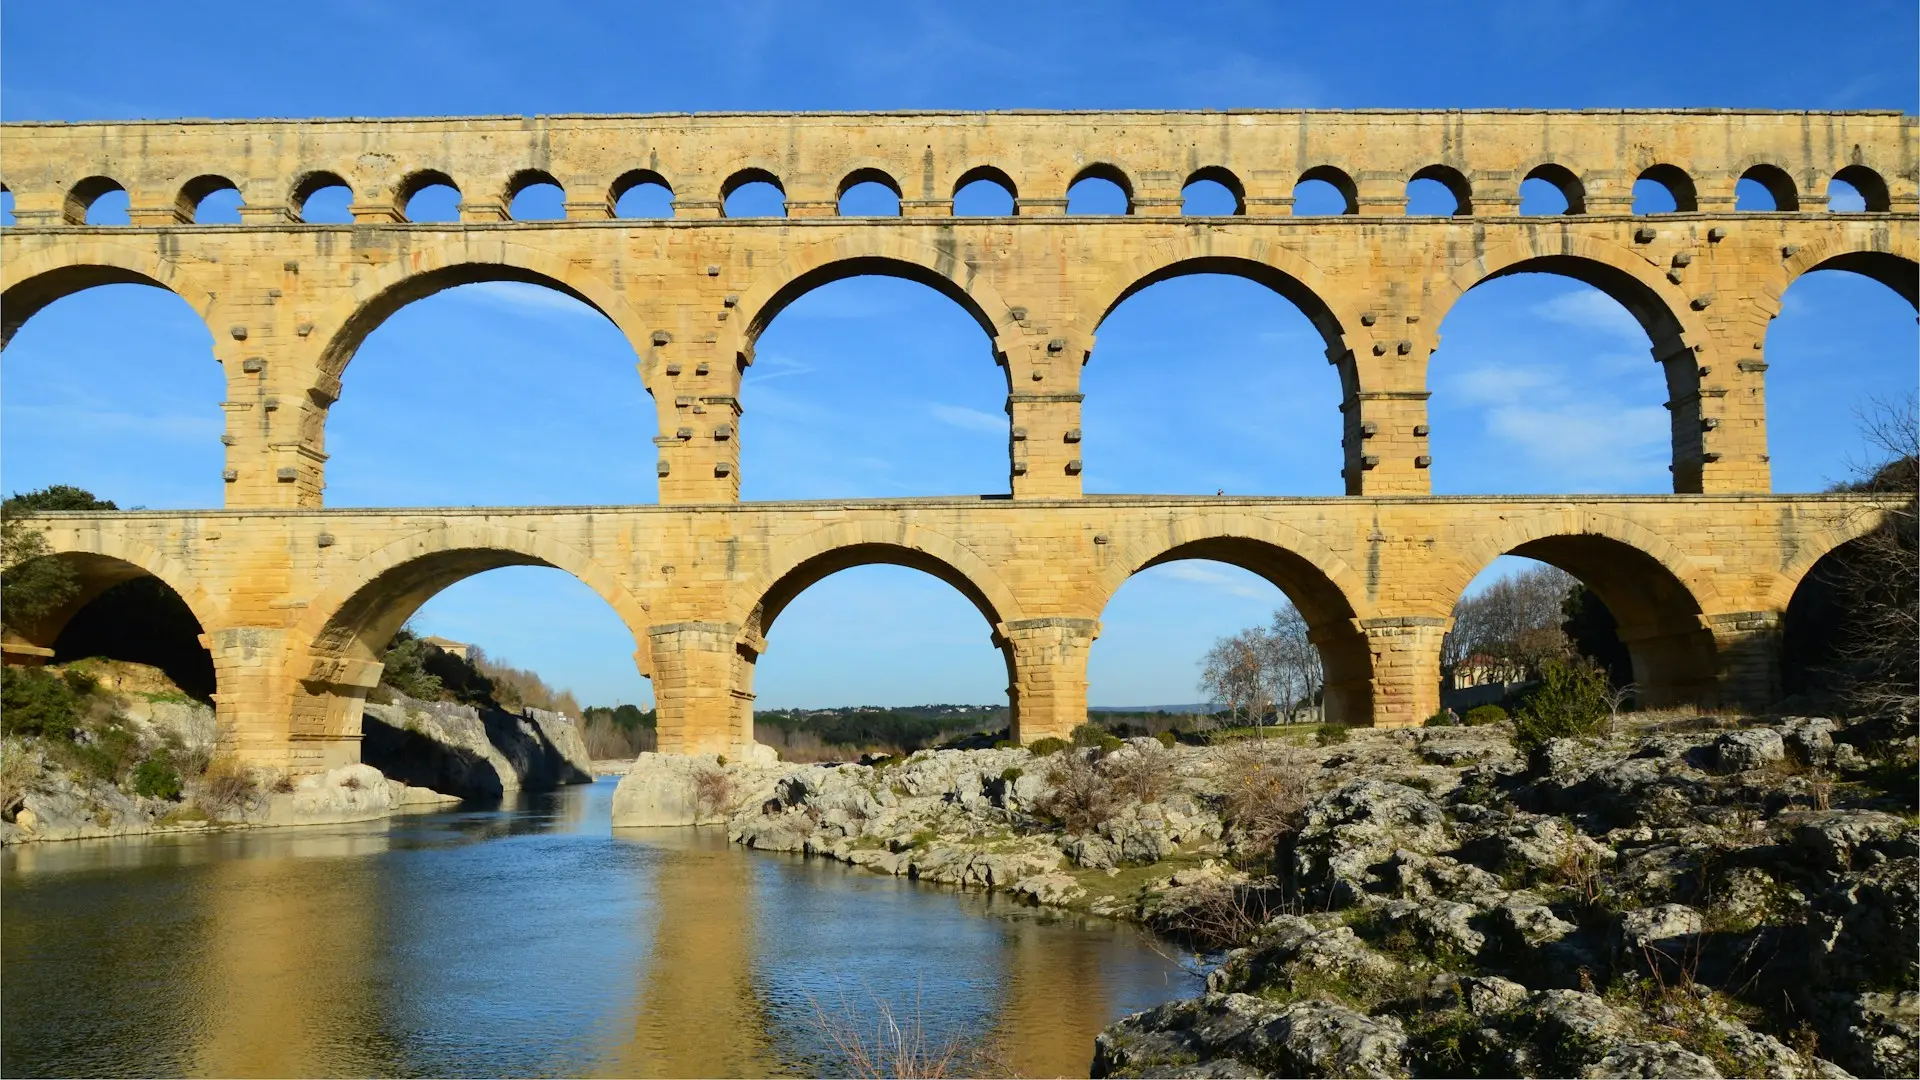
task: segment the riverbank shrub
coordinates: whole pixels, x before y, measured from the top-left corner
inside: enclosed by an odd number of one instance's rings
[[[1110,782],[1085,755],[1078,753],[1057,754],[1046,773],[1050,789],[1037,801],[1036,808],[1041,815],[1059,824],[1069,834],[1086,834],[1111,818],[1118,807],[1118,800]]]
[[[179,798],[182,790],[182,781],[168,749],[164,745],[136,765],[132,779],[135,794],[147,797],[174,800]]]
[[[78,698],[67,681],[42,669],[9,666],[0,671],[0,731],[11,736],[67,737],[78,721]]]
[[[1027,750],[1036,757],[1047,757],[1058,753],[1069,748],[1071,744],[1064,740],[1054,737],[1047,737],[1035,741],[1027,746]]]
[[[1542,667],[1540,681],[1526,696],[1514,717],[1514,745],[1529,752],[1555,738],[1590,735],[1600,732],[1611,715],[1608,686],[1604,672],[1588,663],[1549,660]]]
[[[1470,708],[1464,716],[1464,722],[1466,726],[1480,726],[1494,724],[1506,721],[1508,717],[1507,711],[1498,704],[1486,704]]]
[[[1349,725],[1338,723],[1321,723],[1316,730],[1316,739],[1319,745],[1325,746],[1348,742],[1350,737]]]
[[[1255,853],[1262,859],[1271,857],[1280,839],[1300,828],[1307,800],[1310,766],[1296,747],[1278,742],[1240,740],[1227,744],[1219,753],[1219,781],[1224,793],[1222,814],[1243,852]]]
[[[217,819],[244,809],[258,796],[258,783],[252,772],[233,758],[222,757],[213,759],[198,781],[195,803],[210,819]]]

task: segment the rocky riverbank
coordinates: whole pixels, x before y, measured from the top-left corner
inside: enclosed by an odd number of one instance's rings
[[[180,693],[156,668],[122,662],[89,660],[71,666],[77,677],[69,684],[66,670],[48,669],[70,692],[65,731],[8,736],[3,756],[4,784],[0,786],[0,844],[117,837],[214,829],[339,824],[457,805],[464,798],[494,798],[519,790],[591,782],[594,768],[577,725],[567,717],[535,709],[519,714],[401,698],[367,706],[365,754],[371,764],[354,764],[295,778],[271,769],[244,766],[218,758],[213,707]]]
[[[1095,1068],[1100,1075],[1915,1075],[1920,1023],[1918,878],[1913,724],[1795,719],[1729,731],[1689,718],[1604,739],[1552,741],[1523,756],[1504,726],[1356,732],[1327,746],[1294,739],[1170,749],[1148,739],[1039,757],[1023,749],[923,752],[896,763],[788,766],[642,755],[616,795],[615,824],[722,823],[742,845],[831,857],[880,872],[1010,892],[1039,902],[1143,921],[1219,954],[1205,995],[1126,1018],[1100,1035]]]

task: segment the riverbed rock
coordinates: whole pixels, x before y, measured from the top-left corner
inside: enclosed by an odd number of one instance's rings
[[[1209,993],[1200,998],[1178,1001],[1126,1018],[1097,1036],[1091,1076],[1249,1077],[1254,1076],[1347,1077],[1407,1077],[1406,1036],[1397,1019],[1370,1016],[1331,1002],[1312,1000],[1281,1005],[1245,994]]]
[[[640,754],[616,788],[612,803],[612,823],[614,827],[660,827],[726,823],[730,814],[743,799],[743,788],[751,783],[742,766],[723,766],[716,755],[672,755],[647,752]]]
[[[1721,770],[1734,773],[1760,768],[1782,761],[1786,758],[1786,745],[1779,731],[1768,727],[1729,732],[1719,737],[1715,744],[1716,759]]]

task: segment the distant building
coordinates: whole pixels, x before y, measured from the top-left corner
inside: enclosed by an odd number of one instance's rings
[[[436,636],[430,636],[423,639],[424,644],[433,646],[448,654],[463,660],[469,659],[470,645]]]

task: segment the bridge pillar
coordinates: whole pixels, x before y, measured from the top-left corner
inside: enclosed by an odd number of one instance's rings
[[[665,504],[738,502],[740,489],[740,428],[742,411],[738,397],[743,357],[711,341],[677,341],[670,332],[657,331],[640,366],[656,404],[659,432],[655,439],[660,503]]]
[[[1010,386],[1007,409],[1010,419],[1010,456],[1011,490],[1015,498],[1079,498],[1082,493],[1082,450],[1080,374],[1093,346],[1092,335],[1067,331],[1001,335],[994,346],[1006,367]]]
[[[1073,729],[1087,721],[1087,664],[1090,647],[1099,632],[1098,620],[1054,617],[1015,621],[996,627],[996,641],[1007,653],[1010,674],[1011,738],[1025,745],[1046,737],[1070,739]]]
[[[1692,626],[1620,624],[1615,633],[1629,652],[1640,705],[1651,707],[1711,707],[1722,703],[1722,677],[1717,651],[1717,635],[1706,627],[1708,620],[1700,618]]]
[[[1684,269],[1675,268],[1708,330],[1706,341],[1686,342],[1657,354],[1667,369],[1675,441],[1675,491],[1687,493],[1770,492],[1771,480],[1767,433],[1764,345],[1768,322],[1778,310],[1778,298],[1767,296],[1768,280],[1745,266],[1751,260],[1741,260],[1716,273],[1714,263],[1718,244],[1707,243],[1702,257]]]
[[[663,753],[740,755],[753,744],[751,721],[751,662],[741,655],[737,625],[705,622],[680,622],[652,626],[648,629],[651,673],[657,712],[658,751]]]
[[[1404,306],[1387,297],[1361,317],[1372,322],[1349,331],[1347,342],[1327,349],[1328,361],[1340,368],[1343,391],[1342,418],[1343,477],[1348,495],[1427,495],[1431,490],[1426,378],[1430,339],[1423,331],[1417,311],[1387,310]]]
[[[1401,616],[1359,620],[1371,659],[1371,685],[1358,685],[1359,679],[1338,683],[1329,669],[1325,713],[1330,720],[1359,724],[1368,722],[1361,695],[1369,696],[1372,727],[1418,727],[1439,710],[1440,660],[1441,641],[1452,623],[1450,618],[1430,616]]]
[[[1718,660],[1719,704],[1762,708],[1778,699],[1782,690],[1780,663],[1782,613],[1773,611],[1747,611],[1714,614],[1704,619],[1711,634]]]

